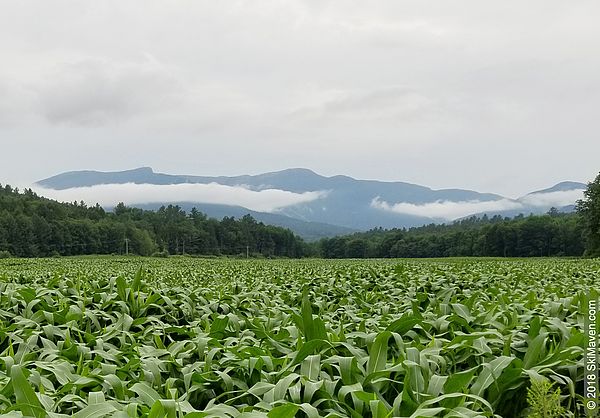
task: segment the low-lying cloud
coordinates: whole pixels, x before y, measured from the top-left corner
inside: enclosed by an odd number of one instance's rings
[[[378,196],[372,200],[371,207],[390,212],[427,217],[445,220],[454,220],[475,214],[492,213],[504,211],[522,211],[528,213],[534,210],[538,211],[554,207],[559,208],[573,204],[583,197],[583,189],[531,194],[522,197],[517,200],[507,199],[501,199],[489,201],[472,200],[466,201],[445,201],[441,200],[420,204],[406,202],[390,203],[383,200]]]
[[[258,191],[250,190],[241,186],[228,186],[215,183],[205,184],[196,184],[192,183],[165,185],[143,184],[125,183],[127,184],[107,184],[58,190],[39,187],[34,187],[35,192],[43,196],[64,202],[83,201],[89,205],[99,204],[105,207],[111,207],[122,201],[126,205],[161,203],[189,202],[196,203],[217,204],[241,206],[251,210],[263,212],[273,212],[285,207],[313,201],[327,196],[327,191],[313,191],[298,193],[277,189],[267,189]]]
[[[528,205],[546,207],[560,207],[573,204],[578,200],[583,198],[583,189],[578,189],[574,190],[559,191],[544,193],[535,193],[524,196],[518,200],[521,202]]]
[[[481,201],[477,200],[465,201],[445,201],[439,200],[422,204],[418,204],[405,202],[393,203],[389,203],[377,197],[371,201],[371,207],[391,212],[448,220],[453,220],[473,214],[506,210],[518,209],[524,207],[520,203],[509,199],[503,199],[492,201]]]

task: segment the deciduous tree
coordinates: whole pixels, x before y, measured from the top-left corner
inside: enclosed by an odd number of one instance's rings
[[[585,226],[585,231],[587,239],[586,251],[586,255],[596,256],[600,256],[600,172],[595,180],[589,183],[586,190],[584,192],[584,198],[577,202],[577,211],[581,216]]]

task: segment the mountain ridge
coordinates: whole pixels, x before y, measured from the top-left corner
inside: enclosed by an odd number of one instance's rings
[[[296,195],[319,192],[317,197],[283,206],[270,211],[252,211],[265,219],[278,215],[277,219],[269,222],[282,222],[285,218],[293,231],[299,228],[298,221],[316,224],[306,227],[314,232],[319,230],[318,225],[334,234],[336,226],[348,231],[365,230],[377,227],[390,228],[418,226],[431,223],[442,223],[472,215],[495,214],[516,214],[543,213],[553,206],[569,210],[575,202],[567,199],[585,189],[585,184],[571,181],[560,182],[551,187],[535,191],[515,199],[507,198],[497,194],[457,188],[437,189],[401,181],[363,180],[344,175],[324,176],[306,168],[299,167],[253,175],[217,176],[184,175],[160,173],[147,166],[124,171],[108,172],[88,170],[66,172],[38,181],[37,185],[50,190],[66,190],[103,185],[141,184],[163,186],[185,184],[215,184],[254,191],[257,198],[270,190]],[[219,206],[218,214],[239,214],[241,210],[251,211],[238,204]],[[213,201],[192,201],[185,198],[178,200],[188,205],[203,205],[216,210]],[[132,206],[148,206],[146,202],[136,202]],[[553,204],[559,197],[563,199]]]
[[[576,189],[584,189],[588,186],[584,183],[572,181],[563,181],[554,185],[549,188],[539,190],[528,193],[528,195],[543,193],[547,193],[564,191],[568,191]]]
[[[229,183],[244,184],[243,180],[287,176],[292,174],[296,179],[300,176],[317,178],[323,180],[349,182],[358,182],[366,184],[384,184],[414,187],[434,192],[453,192],[458,191],[463,192],[480,193],[471,189],[448,188],[436,189],[407,182],[399,181],[386,181],[367,179],[359,179],[346,175],[323,176],[309,169],[297,167],[253,175],[221,176],[205,176],[181,174],[168,174],[154,171],[151,167],[144,166],[132,169],[119,171],[77,170],[62,173],[37,181],[36,184],[58,190],[69,188],[91,186],[101,184],[122,184],[131,182],[137,184],[175,184],[201,182],[209,180],[221,180]],[[164,180],[171,179],[172,183],[155,183],[160,179]],[[110,179],[109,182],[99,182],[97,177]],[[90,182],[84,179],[89,176],[95,176],[94,180]],[[489,196],[500,197],[502,196],[492,193],[484,193]],[[121,180],[121,176],[128,176],[127,181]],[[143,181],[138,180],[142,175]]]

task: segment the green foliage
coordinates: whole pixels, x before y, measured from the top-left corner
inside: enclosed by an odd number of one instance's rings
[[[3,250],[1,251],[0,252],[0,259],[12,258],[12,255],[9,251]]]
[[[577,212],[581,215],[585,227],[585,231],[587,239],[586,255],[593,256],[600,256],[600,172],[595,180],[589,183],[587,188],[584,192],[584,198],[577,202]]]
[[[111,212],[106,212],[98,205],[89,207],[83,203],[66,204],[39,197],[29,189],[21,193],[8,186],[0,187],[0,249],[8,251],[17,257],[47,257],[61,255],[124,254],[151,255],[162,249],[161,253],[207,255],[222,255],[255,254],[265,257],[302,257],[309,247],[289,230],[257,222],[249,215],[239,219],[225,218],[220,221],[211,219],[194,209],[188,214],[179,207],[171,205],[152,211],[130,208],[121,203]]]
[[[22,412],[25,416],[29,416],[39,418],[44,418],[46,414],[41,405],[40,402],[30,384],[24,374],[21,366],[17,365],[12,365],[10,375],[10,379],[12,386],[13,393],[15,394],[15,407]]]
[[[561,393],[559,388],[552,392],[553,384],[546,379],[542,379],[540,380],[533,380],[530,388],[528,388],[527,394],[527,398],[531,411],[528,416],[531,418],[560,418],[566,416],[566,412],[565,408],[561,406]]]
[[[500,257],[581,256],[584,251],[582,235],[583,229],[577,214],[563,214],[553,211],[546,215],[525,217],[521,215],[511,219],[498,216],[477,218],[473,217],[461,220],[448,225],[430,225],[405,229],[384,230],[380,228],[361,233],[321,240],[319,244],[320,255],[326,258],[415,258],[489,256]]]
[[[83,417],[354,417],[513,417],[553,410],[561,393],[566,414],[582,408],[584,338],[582,316],[592,288],[598,290],[599,260],[405,260],[240,260],[191,258],[85,257],[77,258],[0,260],[0,415],[16,416]],[[557,382],[555,387],[527,390],[532,381],[546,378]]]

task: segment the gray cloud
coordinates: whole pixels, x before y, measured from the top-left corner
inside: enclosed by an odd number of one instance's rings
[[[41,195],[64,202],[83,201],[90,205],[99,204],[106,207],[112,207],[121,202],[130,205],[149,203],[166,203],[185,202],[233,205],[241,206],[252,210],[266,212],[273,212],[284,207],[316,200],[327,196],[327,191],[313,191],[302,193],[297,193],[276,189],[266,189],[258,191],[250,190],[241,186],[228,186],[215,183],[205,184],[183,184],[163,185],[126,183],[128,184],[109,184],[60,190],[49,189],[34,186],[34,190]]]
[[[35,94],[29,89],[18,83],[11,83],[10,80],[4,80],[0,77],[0,131],[4,128],[10,128],[17,127],[27,121],[31,106],[35,99]]]
[[[41,112],[51,123],[70,123],[84,125],[96,125],[125,120],[143,113],[161,112],[173,105],[177,106],[181,100],[183,86],[167,69],[148,55],[142,62],[116,63],[101,59],[91,58],[61,65],[49,73],[45,81],[36,83],[32,88],[38,97]]]
[[[436,100],[417,90],[400,86],[389,86],[385,88],[365,91],[333,91],[329,93],[330,97],[317,106],[301,108],[290,113],[292,117],[324,123],[337,123],[341,120],[349,121],[372,122],[396,119],[399,124],[404,123],[408,120],[425,116],[437,106]]]
[[[34,180],[67,170],[84,169],[112,170],[148,165],[163,171],[218,175],[256,173],[301,166],[329,175],[346,174],[358,178],[409,181],[437,188],[461,187],[516,196],[566,180],[588,181],[597,174],[600,145],[596,132],[600,93],[600,33],[595,17],[600,13],[600,3],[590,0],[567,2],[555,0],[484,2],[473,0],[423,2],[419,1],[267,0],[259,3],[198,1],[168,2],[116,1],[82,2],[28,0],[4,5],[0,19],[0,48],[4,52],[0,74],[0,142],[12,151],[0,155],[1,181]]]

